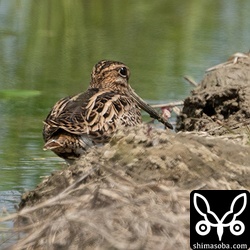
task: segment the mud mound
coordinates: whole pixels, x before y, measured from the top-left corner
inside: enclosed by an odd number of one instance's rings
[[[185,101],[182,113],[177,120],[177,131],[206,131],[213,135],[220,135],[232,132],[232,130],[238,129],[245,125],[250,124],[250,53],[246,54],[236,53],[234,59],[219,66],[208,72],[198,87],[192,91],[191,95]],[[238,54],[242,56],[237,57]]]
[[[36,189],[23,195],[20,205],[21,210],[16,218],[16,225],[22,232],[26,231],[27,235],[19,241],[12,249],[189,249],[189,199],[190,191],[196,189],[250,189],[250,147],[246,146],[248,139],[245,135],[233,135],[225,137],[212,137],[205,133],[198,134],[188,133],[175,134],[168,131],[154,129],[145,125],[135,128],[118,132],[109,144],[99,148],[92,148],[87,154],[75,164],[46,178]]]

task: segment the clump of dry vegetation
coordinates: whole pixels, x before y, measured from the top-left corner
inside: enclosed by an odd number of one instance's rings
[[[191,133],[182,133],[178,134],[150,128],[147,124],[139,127],[119,132],[110,143],[103,147],[91,149],[86,156],[79,160],[76,164],[57,172],[48,177],[34,190],[23,195],[18,214],[7,219],[15,218],[17,231],[26,233],[12,249],[154,249],[157,245],[157,249],[189,249],[189,196],[192,189],[250,189],[249,173],[250,149],[246,144],[247,140],[245,136],[213,137],[203,133],[199,135]]]

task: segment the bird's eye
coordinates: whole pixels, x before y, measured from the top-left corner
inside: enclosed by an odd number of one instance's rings
[[[123,77],[127,77],[127,72],[128,74],[127,69],[126,67],[123,67],[119,69],[119,74]]]

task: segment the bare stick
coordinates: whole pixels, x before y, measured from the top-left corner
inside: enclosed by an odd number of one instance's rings
[[[198,83],[197,83],[192,79],[188,76],[184,76],[184,79],[190,83],[192,85],[196,87],[198,86]]]
[[[182,101],[178,101],[174,102],[162,104],[160,104],[150,105],[154,108],[158,108],[169,107],[181,106],[184,105],[184,102]]]

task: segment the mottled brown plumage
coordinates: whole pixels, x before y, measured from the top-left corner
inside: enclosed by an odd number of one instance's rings
[[[63,98],[56,103],[45,120],[44,123],[43,136],[45,141],[44,150],[50,149],[59,156],[70,162],[74,160],[84,153],[90,146],[102,144],[108,142],[111,137],[119,125],[124,126],[134,126],[141,123],[141,116],[140,107],[147,112],[154,118],[165,124],[167,127],[172,128],[172,125],[159,116],[157,112],[152,107],[147,104],[138,96],[134,92],[128,83],[130,73],[127,66],[120,62],[103,60],[96,64],[92,71],[90,85],[86,92],[70,97]]]

